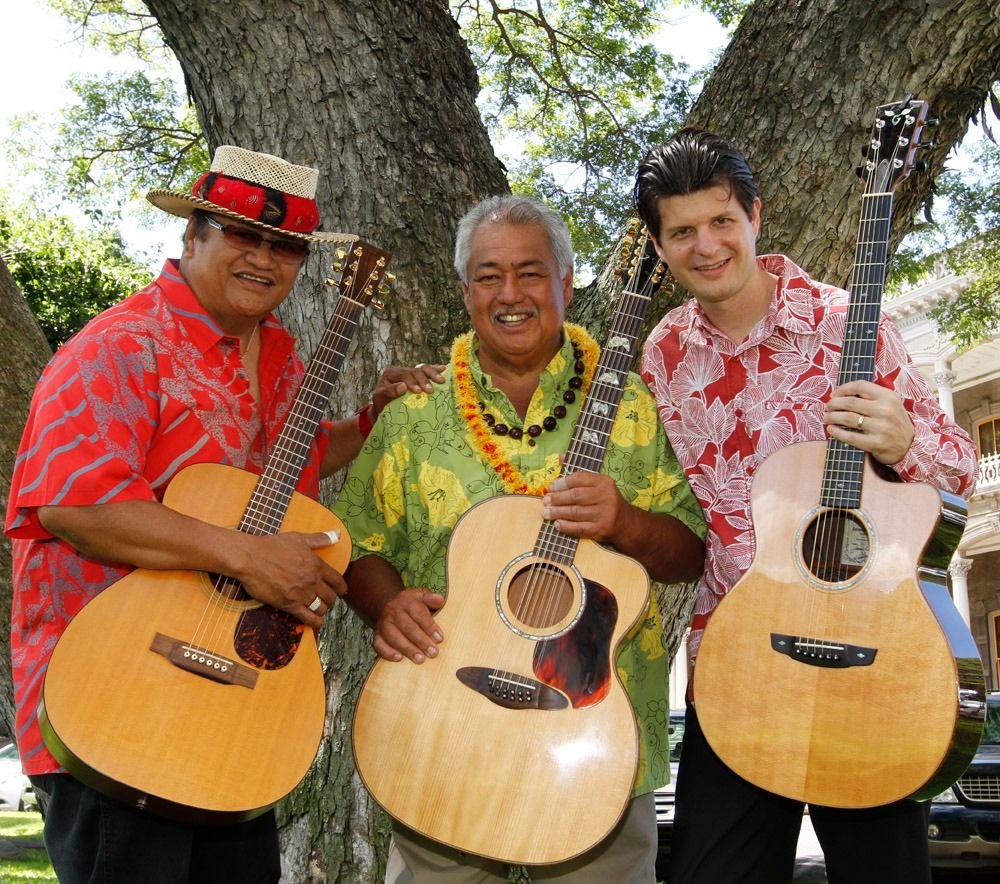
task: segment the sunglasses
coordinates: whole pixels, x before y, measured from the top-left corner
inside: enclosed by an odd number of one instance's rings
[[[212,227],[221,232],[226,242],[235,248],[244,251],[254,251],[266,243],[270,246],[271,253],[275,260],[282,263],[292,264],[301,262],[309,253],[308,243],[303,240],[268,238],[247,227],[223,224],[210,215],[205,214],[201,216]]]

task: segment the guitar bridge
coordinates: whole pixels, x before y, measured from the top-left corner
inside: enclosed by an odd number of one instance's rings
[[[150,647],[152,651],[160,653],[178,667],[206,678],[226,684],[243,686],[253,689],[259,676],[256,670],[177,639],[171,638],[160,633],[156,633]]]
[[[842,668],[871,665],[875,658],[877,649],[800,636],[771,633],[771,646],[773,650],[805,664],[830,668]]]
[[[457,670],[456,675],[461,682],[498,705],[513,709],[530,709],[549,710],[566,708],[570,703],[562,693],[539,681],[508,672],[484,667],[464,667]]]

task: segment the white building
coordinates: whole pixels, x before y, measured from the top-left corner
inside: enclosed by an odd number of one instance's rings
[[[954,298],[967,283],[965,278],[956,276],[942,259],[926,279],[885,303],[885,310],[901,330],[911,357],[928,378],[944,410],[970,433],[980,453],[978,486],[969,504],[969,514],[965,532],[949,570],[952,595],[958,609],[969,624],[983,660],[987,690],[1000,690],[1000,515],[1000,328],[992,337],[967,352],[958,353],[948,338],[939,334],[935,322],[926,315],[934,306]]]

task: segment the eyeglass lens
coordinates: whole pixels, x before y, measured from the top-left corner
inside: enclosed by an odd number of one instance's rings
[[[209,223],[221,231],[226,241],[237,248],[248,251],[258,249],[264,241],[269,244],[272,254],[276,260],[292,263],[301,261],[308,253],[308,245],[305,241],[278,239],[268,239],[255,231],[248,228],[231,225],[224,225],[209,216]]]

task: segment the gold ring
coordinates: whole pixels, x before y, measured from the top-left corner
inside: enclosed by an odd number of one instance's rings
[[[864,415],[860,415],[857,422],[856,430],[860,432],[862,429],[864,421]]]
[[[308,609],[314,613],[318,611],[322,603],[321,598],[317,596],[308,606]]]

